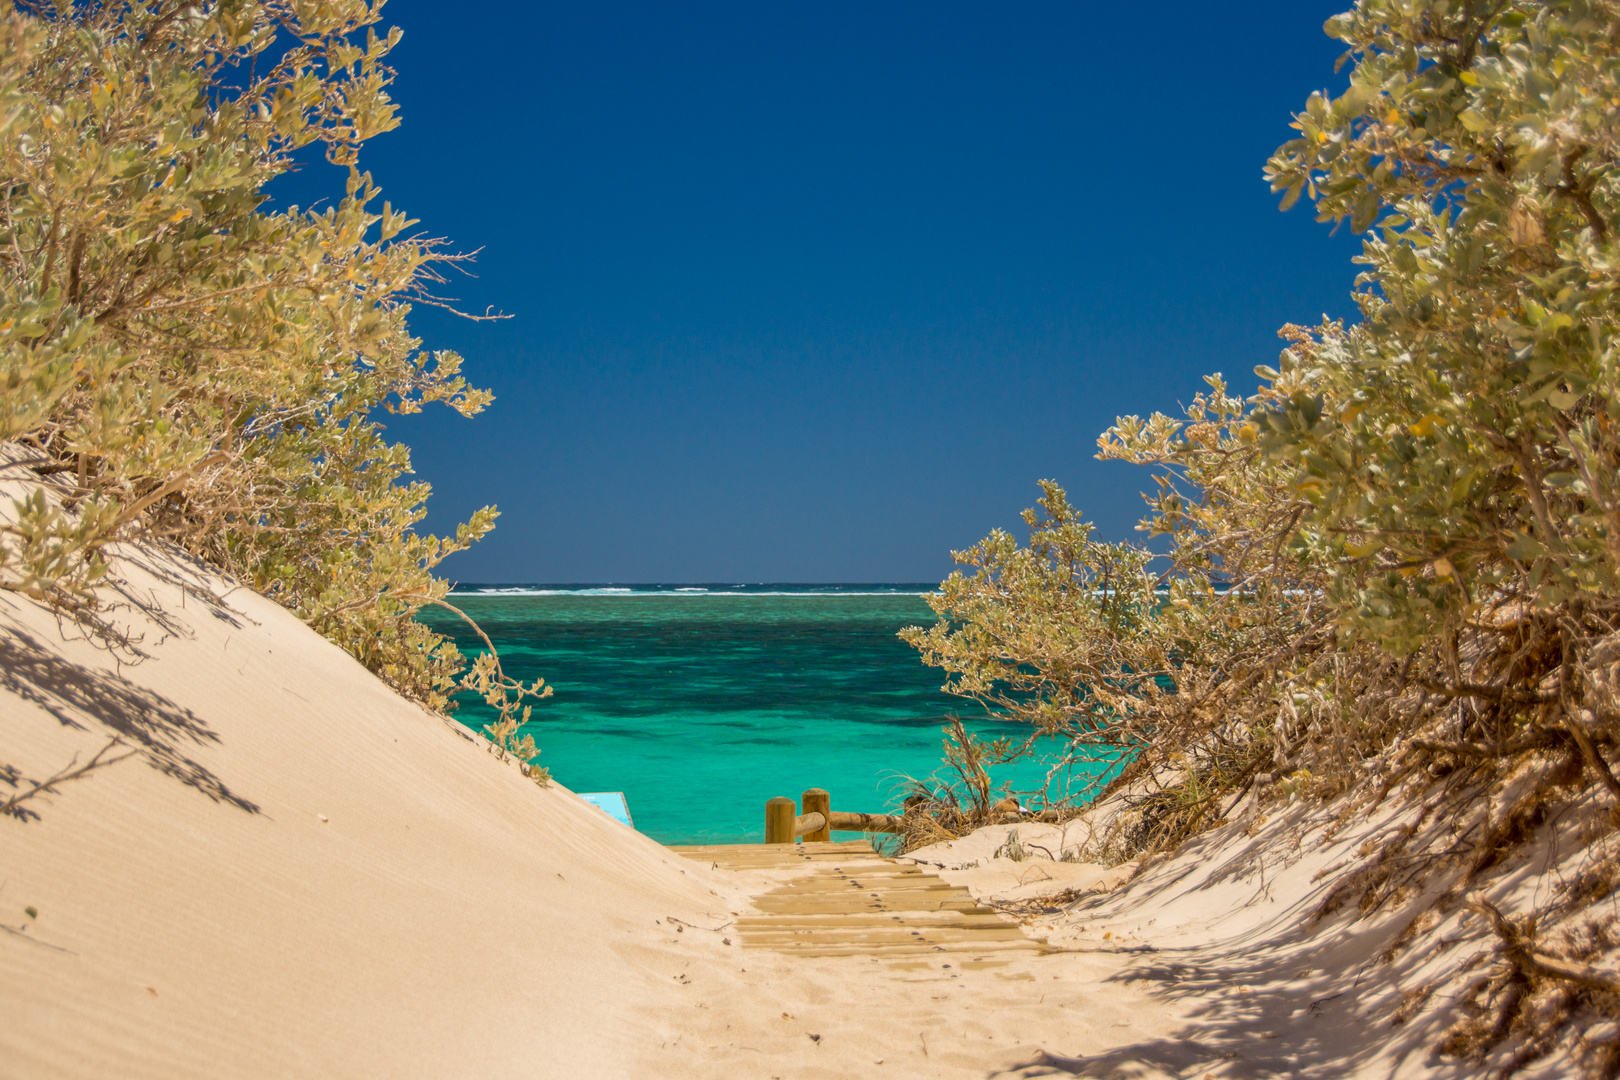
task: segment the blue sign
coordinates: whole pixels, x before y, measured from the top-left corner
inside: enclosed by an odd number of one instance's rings
[[[598,792],[596,793],[579,793],[581,798],[591,803],[628,827],[635,828],[623,792]]]

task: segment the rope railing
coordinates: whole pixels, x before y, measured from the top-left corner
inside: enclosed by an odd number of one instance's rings
[[[799,808],[790,797],[781,796],[770,799],[765,808],[765,843],[792,843],[801,836],[806,842],[828,841],[833,830],[875,833],[897,833],[901,831],[901,817],[897,815],[832,811],[830,807],[830,796],[824,789],[812,788],[803,793]]]

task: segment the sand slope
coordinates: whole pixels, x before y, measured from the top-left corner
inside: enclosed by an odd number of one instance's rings
[[[699,870],[557,787],[544,791],[450,725],[403,700],[277,605],[173,556],[132,548],[119,563],[121,618],[141,636],[140,656],[111,653],[25,599],[0,592],[0,761],[34,782],[91,757],[117,734],[128,757],[20,805],[27,819],[0,819],[0,1011],[0,1072],[8,1076],[617,1075],[652,1035],[647,1011],[633,1008],[669,978],[654,920],[673,914],[699,920],[714,899]],[[29,786],[0,787],[0,801]]]
[[[1084,841],[1091,831],[1083,818],[1066,825],[996,826],[910,853],[949,880],[985,896],[1023,902],[1028,925],[1052,944],[1103,963],[1110,954],[1122,962],[1097,987],[1147,994],[1175,1022],[1147,1038],[1134,1031],[1104,1052],[1051,1041],[1043,1064],[1016,1072],[1021,1076],[1078,1075],[1097,1078],[1282,1077],[1330,1080],[1340,1077],[1456,1078],[1513,1075],[1523,1080],[1605,1074],[1599,1052],[1565,1038],[1535,1054],[1507,1039],[1481,1061],[1439,1052],[1452,1025],[1476,1013],[1468,999],[1484,982],[1504,971],[1497,940],[1484,920],[1456,903],[1436,903],[1458,875],[1421,874],[1425,860],[1400,863],[1414,883],[1373,908],[1330,903],[1379,850],[1412,832],[1417,816],[1413,802],[1390,798],[1373,811],[1347,815],[1342,804],[1239,804],[1229,822],[1134,870],[996,857],[1014,827],[1024,843],[1057,853]],[[1579,879],[1600,805],[1561,815],[1474,883],[1504,911],[1523,913]],[[1591,912],[1600,924],[1615,920],[1620,902],[1612,897]],[[1428,826],[1449,835],[1462,825],[1441,818]],[[1612,1038],[1614,1023],[1606,1021],[1585,1035]]]

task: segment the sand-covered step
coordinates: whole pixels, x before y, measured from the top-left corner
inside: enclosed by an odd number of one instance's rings
[[[846,880],[862,880],[869,879],[887,881],[924,878],[939,880],[934,875],[928,874],[913,867],[901,867],[891,863],[852,863],[847,861],[839,864],[815,864],[817,875]]]
[[[881,933],[896,932],[910,933],[987,932],[1007,929],[1022,932],[1018,924],[995,916],[966,916],[950,913],[954,918],[928,918],[929,913],[921,913],[919,918],[899,918],[858,914],[822,916],[806,916],[788,915],[740,920],[735,924],[740,932],[774,933],[787,932],[812,933],[838,931]]]
[[[799,897],[773,898],[769,897],[755,898],[754,905],[759,912],[770,914],[849,914],[873,912],[891,913],[945,911],[980,914],[989,911],[970,898],[964,900],[954,897],[919,900],[892,899],[888,901],[859,896],[818,900]]]
[[[755,899],[754,904],[759,912],[767,914],[847,914],[878,912],[889,913],[948,911],[977,914],[986,912],[973,898],[962,899],[952,896],[924,899],[874,898],[857,895],[852,897],[835,897],[823,899],[800,897],[763,897]]]
[[[799,957],[844,957],[888,960],[909,957],[931,957],[964,955],[975,960],[982,960],[997,956],[1048,952],[1043,944],[1026,938],[1022,941],[988,942],[963,941],[923,944],[874,944],[860,943],[848,944],[808,942],[790,945],[769,944],[753,945],[744,942],[744,948],[757,948]]]
[[[757,931],[744,935],[744,943],[749,946],[836,945],[928,945],[970,942],[1010,942],[1027,943],[1031,941],[1015,926],[995,929],[957,930],[926,932],[918,930],[893,930],[887,931],[853,928],[834,930]]]
[[[669,850],[686,854],[696,852],[709,853],[768,854],[816,854],[861,853],[873,854],[874,850],[867,840],[823,842],[799,842],[792,844],[773,844],[769,845],[756,843],[703,845],[669,845]]]
[[[916,903],[930,909],[937,901],[953,901],[972,902],[972,895],[967,890],[939,883],[933,885],[875,886],[856,887],[846,883],[813,882],[780,887],[756,897],[758,901],[852,902],[875,900],[887,903]]]
[[[1046,952],[1045,947],[1040,943],[1029,940],[1009,941],[874,942],[827,939],[796,942],[759,942],[742,944],[745,950],[766,950],[783,954],[829,956],[833,955],[868,956],[885,959],[907,956],[965,954],[975,959]]]
[[[875,860],[882,859],[867,841],[851,841],[847,842],[818,842],[787,844],[697,845],[674,845],[669,849],[695,861],[711,863],[722,869],[774,868],[812,863]]]
[[[822,878],[818,876],[800,881],[792,881],[765,895],[796,894],[803,892],[963,892],[967,890],[936,879],[918,875],[913,878]]]
[[[1011,952],[1042,951],[1044,944],[1027,936],[1019,926],[979,903],[970,893],[913,864],[903,864],[880,856],[865,842],[755,845],[698,845],[673,848],[684,856],[728,871],[777,870],[803,871],[752,899],[753,911],[739,917],[735,926],[744,948],[773,950],[799,957],[860,957],[887,959],[965,953],[977,959]]]
[[[845,856],[840,857],[820,856],[764,857],[753,858],[721,856],[715,857],[688,856],[718,869],[728,870],[816,868],[831,868],[859,874],[867,866]]]
[[[1023,928],[1015,922],[978,917],[959,921],[924,921],[872,919],[853,916],[810,919],[797,916],[784,916],[772,919],[759,919],[737,924],[739,932],[755,936],[808,935],[835,933],[880,937],[985,935],[987,939],[1000,935],[1016,938],[1024,934]]]
[[[774,906],[821,905],[866,910],[875,905],[895,911],[926,911],[979,906],[970,894],[953,890],[928,889],[923,890],[868,891],[864,890],[795,890],[791,892],[772,892],[756,898],[755,902],[763,912]]]
[[[902,868],[891,865],[867,866],[852,866],[846,865],[816,866],[815,880],[857,882],[868,880],[896,884],[925,881],[938,883],[940,879],[935,875],[922,872],[913,868]]]

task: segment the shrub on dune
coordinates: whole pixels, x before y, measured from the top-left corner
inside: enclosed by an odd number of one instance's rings
[[[398,125],[386,61],[400,31],[376,34],[381,4],[355,0],[18,4],[0,14],[0,426],[0,439],[25,449],[9,474],[51,477],[55,486],[20,503],[0,550],[0,585],[92,620],[106,544],[134,536],[166,538],[278,600],[404,693],[441,710],[458,684],[485,693],[510,721],[524,692],[487,656],[469,670],[454,644],[412,619],[424,604],[442,603],[447,587],[433,569],[492,529],[497,511],[486,506],[447,538],[417,533],[429,487],[411,481],[408,449],[386,441],[378,412],[409,413],[439,402],[471,417],[493,398],[464,382],[455,353],[425,351],[406,325],[412,302],[432,302],[439,267],[458,259],[387,202],[358,161],[363,142]],[[342,198],[324,208],[268,209],[264,188],[316,145],[348,175]]]
[[[967,565],[932,601],[941,623],[905,635],[950,676],[949,688],[1052,736],[1069,760],[1128,763],[1107,788],[1129,804],[1103,846],[1118,859],[1169,849],[1226,814],[1246,791],[1267,799],[1343,797],[1346,816],[1399,792],[1430,798],[1402,840],[1364,854],[1365,872],[1348,872],[1323,912],[1354,900],[1366,911],[1413,893],[1415,864],[1442,907],[1457,908],[1502,854],[1553,819],[1590,821],[1587,884],[1552,895],[1513,932],[1580,939],[1589,909],[1620,881],[1620,786],[1607,759],[1620,741],[1620,299],[1614,286],[1620,199],[1620,7],[1596,0],[1363,0],[1325,28],[1345,45],[1350,87],[1337,97],[1312,94],[1265,173],[1286,208],[1309,196],[1322,219],[1365,234],[1355,295],[1360,322],[1282,329],[1288,347],[1246,400],[1215,375],[1181,416],[1123,417],[1100,439],[1101,456],[1150,466],[1158,478],[1142,528],[1169,544],[1162,557],[1137,544],[1097,544],[1060,489],[1048,483],[1026,547],[1001,532],[957,557]],[[1518,1030],[1533,1048],[1603,986],[1520,964],[1519,978],[1474,988],[1496,1003],[1451,1041],[1455,1052],[1479,1052]],[[1523,986],[1537,987],[1541,1019],[1532,1022]]]

